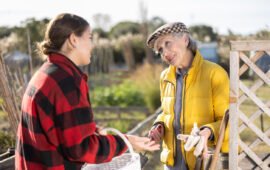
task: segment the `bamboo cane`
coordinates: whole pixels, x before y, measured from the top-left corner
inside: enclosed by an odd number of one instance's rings
[[[16,135],[17,128],[19,123],[19,114],[20,110],[17,103],[22,98],[22,94],[18,93],[20,94],[17,96],[15,90],[17,88],[15,85],[15,83],[19,85],[20,83],[15,80],[9,70],[8,67],[6,67],[3,59],[1,55],[0,64],[0,88],[1,86],[0,93],[1,98],[2,96],[3,101],[4,102],[0,104],[0,106],[4,112],[7,116],[10,124],[12,128],[14,135]]]

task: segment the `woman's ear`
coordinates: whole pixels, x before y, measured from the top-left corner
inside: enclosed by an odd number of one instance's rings
[[[77,38],[74,33],[73,33],[69,36],[68,41],[69,46],[71,49],[76,48],[76,44]]]
[[[189,44],[189,38],[188,34],[184,34],[183,38],[184,36],[184,41],[187,48]]]

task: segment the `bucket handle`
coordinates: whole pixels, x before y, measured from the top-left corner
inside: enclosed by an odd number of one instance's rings
[[[105,128],[102,130],[109,131],[113,132],[121,137],[124,141],[128,148],[128,149],[132,156],[132,159],[135,159],[135,153],[131,144],[128,140],[119,130],[112,128]]]

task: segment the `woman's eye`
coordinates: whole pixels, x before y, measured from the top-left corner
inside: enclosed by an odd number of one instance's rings
[[[170,42],[168,41],[167,42],[166,40],[165,45],[167,48],[170,44]]]

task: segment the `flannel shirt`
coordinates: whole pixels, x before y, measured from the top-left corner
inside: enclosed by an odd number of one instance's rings
[[[101,163],[110,161],[115,156],[117,156],[125,152],[127,148],[123,140],[118,135],[109,135],[103,136],[95,133],[96,129],[90,102],[87,83],[87,76],[71,61],[66,56],[54,53],[48,57],[48,61],[43,64],[41,68],[37,71],[31,79],[23,97],[21,108],[21,118],[17,133],[15,157],[15,166],[17,170],[28,169],[32,169],[37,170],[41,169],[60,170],[65,169],[69,170],[76,169],[80,169],[85,162],[90,163]]]

